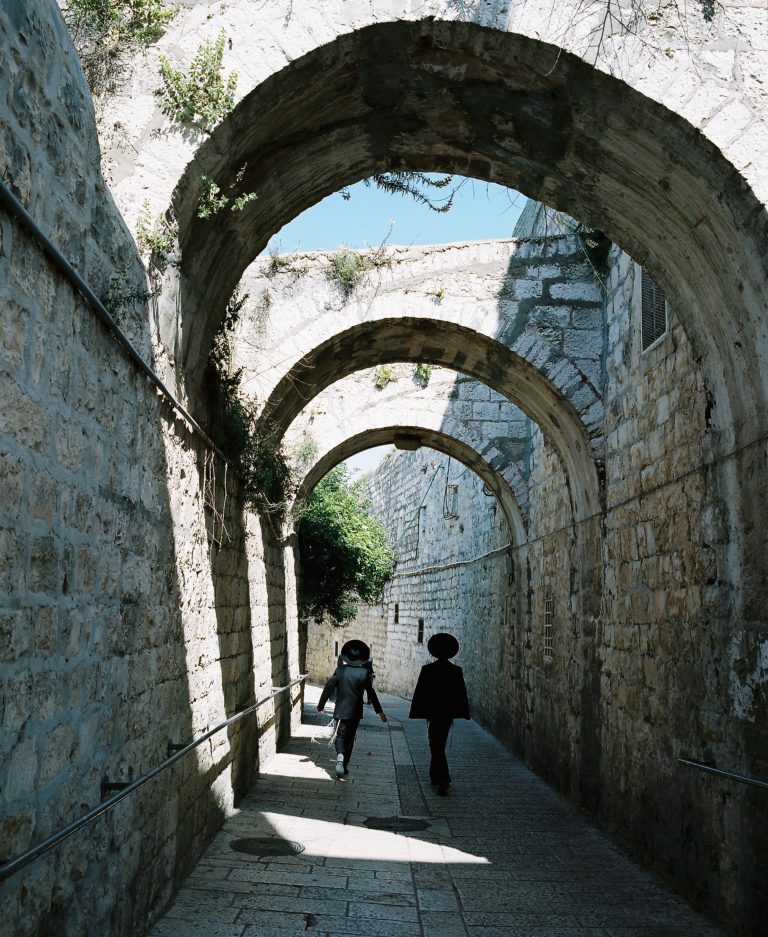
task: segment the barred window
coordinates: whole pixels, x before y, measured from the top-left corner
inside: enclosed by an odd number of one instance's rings
[[[643,352],[647,349],[667,331],[668,319],[668,312],[667,303],[663,291],[643,268],[641,276],[641,342]]]
[[[457,519],[459,516],[459,486],[456,484],[447,484],[444,496],[444,517],[447,519]]]
[[[394,623],[399,623],[399,603],[395,603],[394,608]]]
[[[424,634],[424,619],[420,618],[419,617],[418,622],[417,643],[423,644]]]
[[[544,616],[543,643],[544,657],[545,661],[552,660],[553,654],[553,631],[554,609],[554,601],[551,593],[547,592],[544,599]]]

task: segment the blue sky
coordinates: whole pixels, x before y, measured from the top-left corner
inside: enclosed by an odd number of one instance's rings
[[[417,245],[509,237],[526,201],[523,195],[500,186],[455,176],[452,185],[456,190],[452,208],[446,213],[435,212],[408,196],[390,194],[361,182],[349,188],[350,199],[345,200],[340,193],[333,194],[306,211],[280,230],[269,242],[267,251],[289,252],[296,250],[334,250],[342,244],[354,248],[379,246],[389,233],[388,243],[395,245]],[[437,202],[444,197],[445,190],[430,190]]]
[[[334,250],[342,244],[352,248],[377,247],[385,240],[392,245],[419,245],[510,237],[526,201],[525,197],[516,192],[497,185],[455,176],[451,186],[455,191],[453,205],[447,213],[437,213],[408,196],[385,192],[361,182],[349,188],[349,199],[344,199],[340,192],[331,195],[303,213],[279,231],[270,241],[265,251],[288,252],[296,250]],[[368,449],[346,461],[353,472],[364,472],[374,468],[391,446]],[[439,202],[450,189],[430,190],[430,196]]]

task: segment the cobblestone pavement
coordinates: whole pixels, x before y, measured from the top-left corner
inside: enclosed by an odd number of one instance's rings
[[[314,712],[320,689],[309,686],[306,693],[306,721],[289,745],[264,768],[254,788],[212,843],[165,917],[151,930],[151,937],[354,937],[683,937],[717,937],[721,932],[663,888],[646,871],[623,856],[611,842],[476,723],[456,722],[447,754],[454,779],[448,797],[437,797],[429,783],[425,723],[407,720],[408,703],[393,696],[380,695],[391,722],[382,725],[368,707],[359,731],[348,780],[336,781],[333,776],[334,753],[323,738],[313,739],[330,719]],[[290,855],[251,855],[233,849],[237,840],[265,837],[279,849],[297,842],[304,850]],[[366,819],[399,817],[425,819],[427,829],[397,832],[366,827]]]

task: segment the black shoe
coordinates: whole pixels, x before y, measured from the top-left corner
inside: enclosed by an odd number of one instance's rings
[[[343,754],[339,754],[336,761],[335,766],[335,773],[337,778],[341,778],[348,773],[344,765],[344,758]]]

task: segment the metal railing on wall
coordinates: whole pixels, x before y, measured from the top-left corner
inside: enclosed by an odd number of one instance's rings
[[[175,749],[175,753],[133,782],[111,782],[106,776],[101,783],[102,799],[109,790],[118,791],[94,808],[38,844],[13,859],[0,864],[0,881],[4,881],[26,866],[42,856],[98,818],[111,810],[119,803],[147,783],[168,769],[214,735],[238,721],[272,699],[306,680],[308,674],[304,673],[284,686],[275,688],[266,696],[210,729],[200,737],[185,745],[169,745],[169,751]]]
[[[768,789],[768,781],[762,780],[728,770],[718,768],[714,765],[698,761],[684,757],[679,757],[678,763],[704,771],[704,772],[759,788]]]

